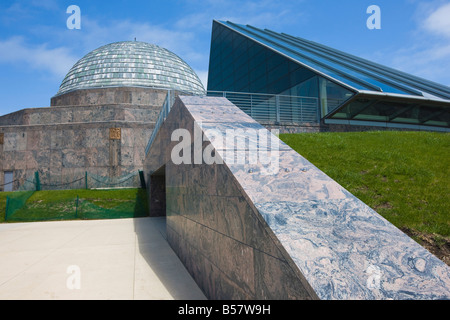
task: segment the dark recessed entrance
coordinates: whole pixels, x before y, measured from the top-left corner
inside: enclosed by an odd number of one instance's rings
[[[166,192],[165,169],[165,165],[153,173],[150,177],[150,186],[149,184],[150,190],[150,216],[154,217],[159,216],[166,216]]]

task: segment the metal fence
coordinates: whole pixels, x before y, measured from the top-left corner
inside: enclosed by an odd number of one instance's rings
[[[212,91],[208,91],[207,96],[225,97],[258,122],[270,122],[283,124],[317,123],[320,121],[319,104],[318,98],[297,96],[234,92]],[[168,93],[161,110],[145,150],[147,155],[160,128],[170,111],[175,99],[175,94],[172,90],[168,90]]]
[[[36,171],[32,174],[30,173],[26,176],[21,177],[11,182],[13,184],[10,191],[31,191],[54,190],[92,189],[104,189],[127,188],[145,188],[145,183],[142,170],[137,170],[115,177],[98,175],[87,171],[74,174],[51,174],[48,172]]]
[[[160,128],[170,111],[175,99],[175,95],[173,91],[172,90],[168,90],[168,92],[159,115],[155,124],[155,128],[153,130],[145,150],[145,154],[148,154],[152,144],[155,139],[158,132]]]
[[[317,98],[313,97],[308,97],[251,93],[212,91],[208,91],[207,96],[220,96],[226,98],[258,122],[294,123],[315,123],[319,122],[319,102]]]

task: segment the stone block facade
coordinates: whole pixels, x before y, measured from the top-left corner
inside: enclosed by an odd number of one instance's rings
[[[25,109],[0,117],[0,134],[4,139],[0,143],[0,185],[4,184],[4,172],[13,172],[15,191],[27,180],[33,177],[38,170],[42,183],[61,184],[82,178],[86,172],[105,177],[117,177],[142,169],[145,149],[168,91],[145,88],[109,88],[75,91],[52,99],[52,107]],[[121,135],[117,138],[111,137],[111,129],[118,129]]]
[[[161,106],[166,98],[165,90],[160,90],[148,88],[130,87],[117,87],[115,88],[82,89],[70,92],[51,98],[51,106],[85,106],[102,105],[121,104],[136,105]]]

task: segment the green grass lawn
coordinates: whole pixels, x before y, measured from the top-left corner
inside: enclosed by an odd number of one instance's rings
[[[53,220],[86,219],[117,218],[147,216],[148,212],[146,193],[144,189],[134,189],[89,190],[84,189],[74,190],[38,191],[33,193],[29,192],[0,193],[0,222],[5,222],[6,197],[20,199],[21,197],[26,199],[25,205],[17,210],[7,221],[38,221]],[[16,202],[12,205],[20,206],[23,204]]]
[[[450,134],[423,132],[410,132],[385,131],[377,132],[290,134],[281,134],[280,138],[300,154],[400,229],[418,233],[434,235],[438,242],[450,236],[450,164]]]

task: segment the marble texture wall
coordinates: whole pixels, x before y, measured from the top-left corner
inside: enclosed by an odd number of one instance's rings
[[[208,129],[224,131],[228,129],[265,129],[224,98],[200,97],[179,97],[145,159],[144,169],[147,179],[158,169],[165,165],[167,232],[169,242],[209,299],[450,299],[450,268],[379,215],[274,136],[270,140],[278,143],[269,145],[278,157],[278,170],[268,171],[274,168],[263,161],[239,163],[228,156],[229,146],[221,145]],[[223,160],[223,164],[174,164],[171,160],[171,151],[178,141],[171,141],[171,134],[175,128],[185,128],[193,135],[195,126],[200,124],[205,137],[203,148],[208,147]],[[262,150],[264,145],[257,143],[255,149],[241,148],[233,155],[247,157]]]
[[[167,120],[160,130],[156,139],[146,158],[144,169],[147,179],[151,181],[154,172],[161,174],[160,168],[165,164],[167,230],[168,240],[200,287],[210,299],[313,299],[318,298],[299,272],[286,258],[282,248],[278,246],[275,238],[271,238],[271,233],[253,205],[246,199],[226,165],[222,164],[211,165],[199,164],[174,165],[170,160],[170,151],[176,143],[170,141],[171,132],[179,126],[194,134],[194,120],[187,110],[182,107],[181,99],[177,101]],[[153,203],[151,188],[149,194],[149,202]]]

